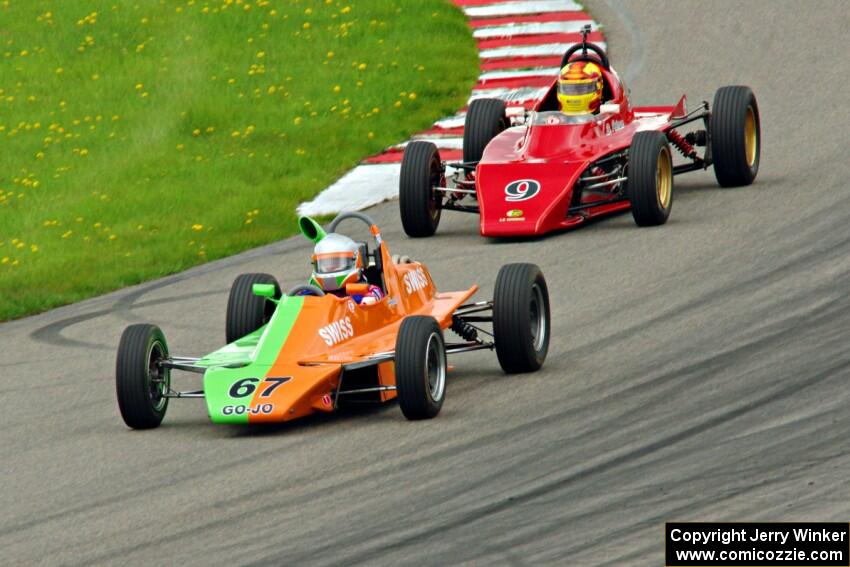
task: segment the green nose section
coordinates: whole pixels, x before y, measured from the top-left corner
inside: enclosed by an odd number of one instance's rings
[[[315,243],[317,243],[323,239],[326,235],[326,233],[322,227],[313,219],[307,216],[299,217],[299,227],[303,235],[309,240]]]

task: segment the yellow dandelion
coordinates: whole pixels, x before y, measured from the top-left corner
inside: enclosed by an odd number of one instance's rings
[[[341,91],[341,87],[340,85],[336,85],[333,87],[333,91],[336,93],[342,92]]]
[[[265,57],[265,53],[264,51],[260,51],[256,53],[256,57],[259,58],[263,58]]]
[[[362,63],[358,65],[358,69],[361,71],[365,70],[367,68],[367,64],[363,63]]]
[[[201,133],[200,129],[197,128],[192,131],[192,135],[196,137],[200,135]]]
[[[369,131],[367,135],[370,140],[374,138],[375,135],[374,132]]]
[[[193,224],[191,229],[197,232],[203,230],[203,225],[201,224]]]
[[[408,97],[410,100],[414,100],[418,97],[417,96],[415,92],[410,92],[412,93],[409,93]]]
[[[135,89],[138,90],[140,90],[144,88],[144,87],[143,83],[138,83],[135,85]]]

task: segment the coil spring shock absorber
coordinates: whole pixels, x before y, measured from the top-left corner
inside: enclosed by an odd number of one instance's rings
[[[680,134],[676,130],[672,129],[667,132],[667,139],[686,157],[692,159],[696,157],[696,151],[692,145]]]
[[[471,325],[458,316],[453,316],[452,321],[451,330],[467,341],[478,341],[478,331]]]

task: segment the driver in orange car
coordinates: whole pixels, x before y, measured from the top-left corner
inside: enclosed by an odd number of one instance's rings
[[[348,237],[337,233],[330,233],[316,244],[312,258],[313,269],[310,283],[315,285],[327,293],[342,297],[351,297],[358,305],[375,303],[385,296],[381,288],[366,281],[363,272],[365,260],[358,244]]]

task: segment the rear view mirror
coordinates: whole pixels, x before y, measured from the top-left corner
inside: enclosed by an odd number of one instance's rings
[[[274,284],[263,284],[255,283],[252,287],[253,294],[258,296],[263,297],[270,299],[274,299],[276,292]]]

